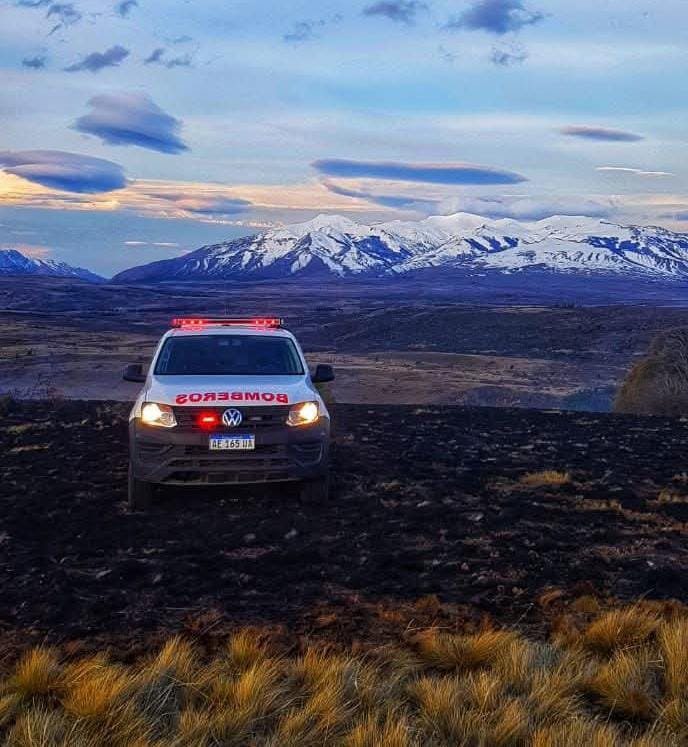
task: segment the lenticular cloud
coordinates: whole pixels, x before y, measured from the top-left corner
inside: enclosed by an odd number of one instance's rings
[[[179,135],[181,122],[161,109],[148,95],[137,93],[119,93],[117,94],[103,94],[93,97],[89,102],[92,111],[78,119],[73,127],[79,131],[96,136],[109,145],[131,145],[174,155],[189,149]]]
[[[43,150],[31,151],[0,151],[0,167],[6,172],[52,189],[80,193],[101,193],[123,188],[127,183],[122,166],[107,160],[63,151]]]

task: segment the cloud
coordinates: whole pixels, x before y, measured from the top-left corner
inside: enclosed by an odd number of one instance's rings
[[[53,0],[17,0],[16,5],[20,7],[25,7],[34,8],[45,7],[51,4]]]
[[[440,57],[444,62],[448,64],[452,64],[458,59],[458,55],[454,52],[448,49],[442,45],[438,45],[438,53]]]
[[[195,198],[185,196],[181,196],[177,199],[173,200],[175,207],[184,211],[201,215],[232,215],[245,212],[252,204],[250,201],[238,198],[214,197],[199,197]]]
[[[144,61],[144,64],[148,65],[149,64],[162,63],[165,50],[164,48],[155,48],[151,53]]]
[[[73,3],[53,3],[48,9],[46,16],[48,19],[55,18],[59,21],[50,32],[52,34],[63,27],[74,25],[82,19],[82,15],[75,7]]]
[[[78,193],[101,193],[120,189],[127,185],[122,167],[115,163],[102,159],[61,151],[35,150],[33,151],[0,151],[0,166],[5,172],[52,189]]]
[[[606,166],[599,167],[595,167],[597,172],[614,173],[648,177],[669,177],[676,175],[672,173],[663,171],[649,171],[635,168]]]
[[[336,13],[328,18],[322,18],[318,20],[304,20],[296,22],[293,27],[292,31],[283,35],[283,41],[290,43],[300,43],[314,40],[320,37],[317,29],[322,29],[331,24],[339,24],[343,19],[343,15]]]
[[[382,0],[368,6],[363,10],[363,14],[367,16],[382,16],[396,22],[404,23],[410,25],[414,23],[419,12],[429,9],[427,4],[418,0]]]
[[[522,64],[528,57],[528,53],[523,47],[514,45],[510,47],[493,47],[490,57],[491,62],[498,66],[506,67],[518,64]]]
[[[447,24],[446,28],[455,29],[482,30],[499,35],[503,35],[509,32],[516,32],[526,26],[533,25],[544,19],[544,14],[538,11],[533,11],[526,8],[522,0],[478,0],[460,15],[451,19]]]
[[[481,185],[514,184],[527,181],[525,177],[515,173],[484,166],[464,163],[435,164],[355,161],[344,159],[320,159],[311,164],[318,172],[328,176],[344,178],[365,178],[456,185]]]
[[[164,64],[168,69],[172,69],[178,67],[188,67],[192,65],[192,58],[189,53],[167,60]]]
[[[250,200],[227,194],[225,189],[210,185],[189,185],[188,189],[182,189],[161,185],[161,189],[154,187],[144,188],[145,197],[149,200],[161,201],[178,212],[188,213],[205,216],[218,215],[233,215],[243,212],[253,204]]]
[[[615,213],[615,208],[611,203],[587,198],[547,198],[527,197],[505,198],[496,197],[484,198],[468,198],[461,197],[446,199],[439,205],[443,213],[467,212],[493,219],[509,218],[518,220],[535,221],[558,215],[609,218]]]
[[[152,246],[158,248],[177,248],[181,245],[175,242],[153,242],[136,240],[124,241],[125,246],[133,247],[148,246]]]
[[[124,18],[127,17],[132,10],[139,5],[138,0],[122,0],[118,2],[115,8],[117,14]]]
[[[22,59],[22,65],[23,67],[36,70],[45,68],[47,59],[45,55],[34,56],[36,57],[26,58]]]
[[[573,137],[604,142],[633,142],[643,140],[644,136],[634,133],[617,129],[596,126],[584,125],[572,125],[560,129],[561,134]]]
[[[438,200],[429,200],[408,195],[378,193],[363,189],[357,189],[340,185],[328,180],[322,180],[323,186],[331,192],[338,195],[364,200],[381,206],[399,209],[425,209],[439,204]]]
[[[189,67],[193,64],[193,59],[191,55],[187,53],[183,55],[168,59],[165,58],[166,50],[163,48],[156,48],[151,53],[144,61],[145,65],[154,64],[158,64],[170,69],[178,67]]]
[[[283,41],[290,43],[298,43],[314,40],[317,36],[315,29],[315,25],[309,21],[300,21],[295,24],[293,30],[283,35]]]
[[[107,67],[118,66],[125,59],[129,56],[129,50],[119,45],[115,45],[102,53],[98,52],[91,53],[79,62],[65,68],[66,72],[76,72],[86,70],[95,73]]]
[[[165,112],[147,95],[140,93],[120,93],[116,94],[101,94],[90,99],[88,103],[92,111],[78,119],[74,125],[74,129],[100,138],[105,143],[112,145],[133,145],[164,153],[175,154],[188,150],[188,146],[181,140],[179,133],[181,122]]]

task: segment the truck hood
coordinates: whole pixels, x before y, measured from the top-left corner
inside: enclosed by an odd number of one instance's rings
[[[144,396],[146,401],[179,406],[247,405],[256,406],[283,405],[319,399],[317,392],[306,376],[263,376],[251,377],[229,376],[156,376],[149,379]]]

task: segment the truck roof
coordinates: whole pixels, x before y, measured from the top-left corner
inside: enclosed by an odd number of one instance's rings
[[[197,328],[173,328],[166,333],[164,337],[177,336],[181,337],[192,336],[225,335],[258,336],[268,336],[285,337],[290,339],[294,339],[294,335],[289,331],[280,327],[273,327],[265,328],[248,325],[244,326],[240,325],[223,326],[219,325],[208,325]]]

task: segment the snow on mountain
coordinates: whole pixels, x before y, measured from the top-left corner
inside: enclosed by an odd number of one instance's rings
[[[69,277],[81,279],[93,282],[102,282],[103,278],[83,268],[72,266],[60,261],[49,259],[41,259],[29,257],[14,249],[0,249],[0,276],[11,275],[34,275],[60,277]]]
[[[621,226],[602,220],[581,216],[557,216],[534,222],[523,222],[511,219],[489,220],[477,215],[458,213],[450,216],[434,216],[417,222],[393,221],[372,225],[358,223],[346,217],[321,215],[309,221],[202,248],[183,256],[125,270],[114,278],[117,282],[180,280],[264,279],[307,275],[325,277],[379,277],[424,272],[435,269],[445,272],[485,272],[515,273],[533,270],[577,274],[593,273],[644,277],[648,279],[688,279],[688,236],[656,227]]]

